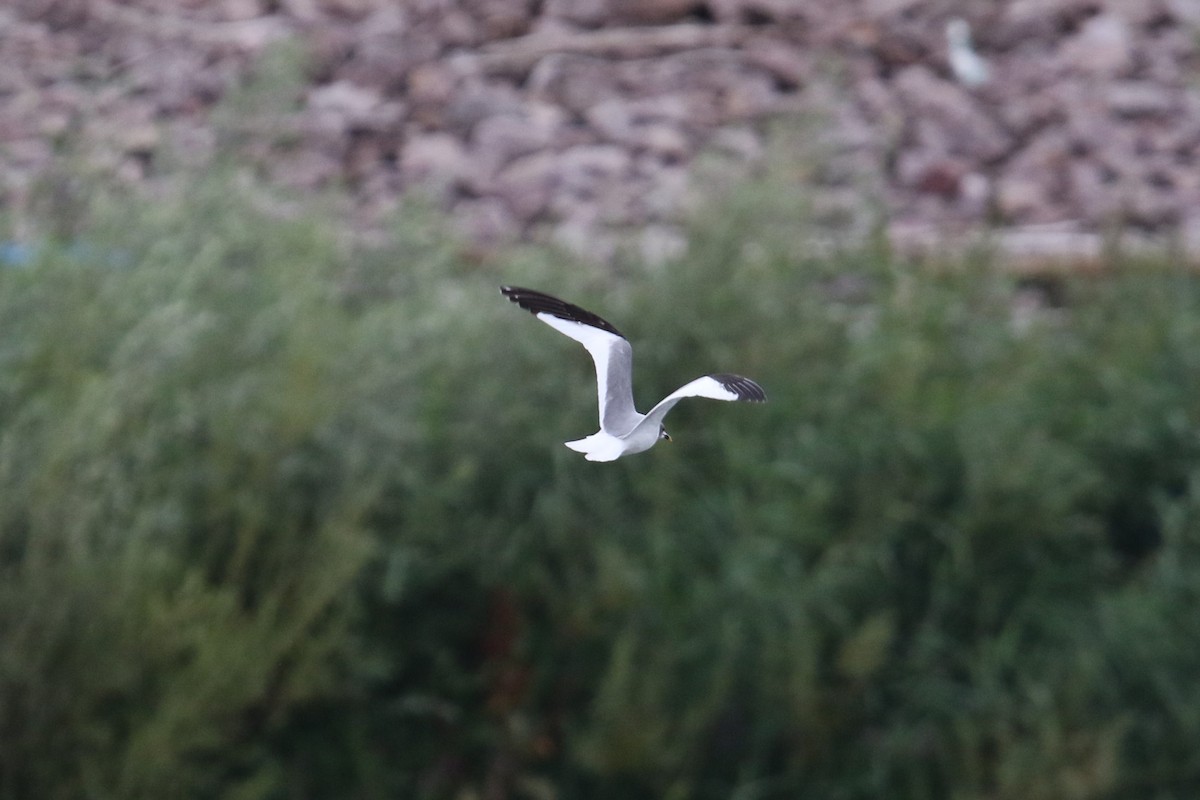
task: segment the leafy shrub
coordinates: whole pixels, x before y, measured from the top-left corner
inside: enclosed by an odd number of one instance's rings
[[[96,195],[79,225],[89,250],[50,246],[30,269],[0,270],[0,797],[830,797],[1189,797],[1200,781],[1200,630],[1199,351],[1200,287],[1193,276],[1147,265],[1065,283],[1069,303],[1018,326],[1011,315],[1014,281],[982,265],[909,265],[876,248],[810,258],[795,252],[786,195],[746,190],[697,230],[685,261],[613,283],[540,252],[516,253],[499,265],[470,266],[431,219],[412,210],[383,248],[348,246],[317,209],[288,222],[256,208],[221,174],[192,188],[186,200],[146,206]],[[738,370],[761,380],[772,401],[762,408],[683,403],[668,420],[676,442],[613,464],[589,464],[558,443],[594,431],[594,390],[585,353],[501,299],[499,282],[539,286],[602,312],[633,337],[642,403],[710,370]]]

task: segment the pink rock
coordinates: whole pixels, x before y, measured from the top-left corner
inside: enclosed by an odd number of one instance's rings
[[[690,151],[691,147],[687,137],[676,128],[670,125],[659,123],[655,123],[644,127],[638,130],[631,143],[636,147],[644,150],[670,162],[682,161]]]
[[[817,68],[812,55],[796,45],[796,42],[773,36],[762,36],[748,41],[745,46],[747,63],[768,72],[780,89],[791,91],[801,88],[812,80]]]
[[[525,89],[536,99],[558,104],[575,113],[583,113],[594,105],[618,94],[615,78],[613,77],[614,65],[607,60],[589,56],[555,53],[542,58],[530,72]]]
[[[528,0],[460,0],[461,7],[478,23],[483,39],[490,41],[518,36],[527,32],[532,21],[533,3]]]
[[[997,209],[1009,220],[1024,222],[1043,222],[1056,218],[1060,213],[1057,209],[1069,183],[1070,157],[1070,142],[1064,134],[1042,136],[1034,139],[1010,160],[996,186]]]
[[[635,126],[634,112],[629,102],[619,97],[612,97],[595,104],[584,112],[584,117],[588,124],[607,141],[619,143],[627,142],[632,138]]]
[[[725,89],[723,96],[722,110],[724,120],[744,120],[762,116],[776,109],[780,92],[769,77],[757,71],[744,74]]]
[[[445,111],[445,122],[449,131],[465,137],[470,135],[477,123],[490,117],[507,114],[520,114],[523,110],[525,101],[521,94],[509,83],[497,81],[484,81],[473,79],[462,83],[449,99]]]
[[[1138,27],[1147,26],[1168,13],[1167,4],[1164,0],[1106,0],[1103,4],[1105,11],[1123,19],[1130,25]]]
[[[561,183],[565,190],[576,193],[588,194],[593,191],[597,183],[618,179],[628,171],[632,162],[630,154],[623,148],[611,145],[592,145],[572,148],[561,154],[558,166]]]
[[[488,187],[489,191],[501,199],[521,221],[528,222],[534,220],[544,213],[559,185],[557,153],[543,151],[519,158],[498,173]]]
[[[1170,14],[1176,19],[1195,27],[1200,27],[1200,1],[1196,0],[1165,0],[1165,4]]]
[[[1104,224],[1114,221],[1121,209],[1120,180],[1117,175],[1104,168],[1090,158],[1079,158],[1070,164],[1068,175],[1070,191],[1074,206],[1082,217]]]
[[[471,138],[473,152],[478,163],[485,173],[491,174],[517,157],[551,147],[564,116],[556,107],[543,104],[536,104],[517,113],[495,115],[482,120],[476,125]]]
[[[764,24],[770,22],[776,23],[802,18],[808,11],[806,4],[798,3],[793,0],[710,0],[708,4],[714,16],[723,22]]]
[[[1076,70],[1104,77],[1115,77],[1127,74],[1133,65],[1133,42],[1129,24],[1121,17],[1105,13],[1089,19],[1075,36],[1066,42],[1060,49],[1063,59]]]
[[[309,92],[307,107],[318,128],[329,131],[347,131],[353,128],[382,129],[398,122],[402,115],[402,109],[399,104],[392,102],[385,103],[381,93],[376,88],[361,86],[343,80],[315,88]]]
[[[698,8],[695,0],[608,0],[613,21],[622,24],[653,25],[684,21]]]
[[[542,9],[543,15],[579,25],[590,26],[598,26],[611,16],[612,0],[546,0]]]
[[[936,127],[944,138],[948,154],[966,157],[970,159],[989,160],[1000,157],[1012,148],[1012,139],[1000,125],[988,116],[974,97],[956,85],[937,77],[927,66],[914,66],[902,70],[894,79],[894,86],[906,108],[907,113],[928,126]]]
[[[1105,91],[1105,99],[1110,110],[1119,116],[1128,117],[1167,116],[1177,109],[1177,105],[1171,91],[1159,84],[1147,81],[1122,81],[1111,83]]]
[[[465,149],[458,139],[446,133],[434,133],[412,137],[404,145],[400,158],[400,172],[406,186],[418,188],[436,198],[445,200],[452,196],[455,191],[471,182],[475,174],[475,170]]]

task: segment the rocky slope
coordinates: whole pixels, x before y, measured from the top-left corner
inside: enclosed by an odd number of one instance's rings
[[[1014,246],[1087,257],[1106,230],[1129,229],[1197,247],[1200,225],[1200,0],[861,0],[822,3],[815,0],[201,0],[16,0],[0,9],[0,200],[16,220],[33,216],[38,177],[50,170],[87,169],[150,185],[181,162],[200,166],[227,149],[269,181],[293,188],[345,185],[364,225],[415,189],[449,211],[479,248],[525,239],[548,240],[603,260],[625,247],[653,260],[669,257],[682,247],[681,220],[692,206],[739,177],[780,163],[765,156],[772,128],[786,143],[797,180],[807,184],[814,221],[835,235],[861,233],[884,208],[894,239],[910,243],[989,226],[1014,231]],[[264,67],[263,57],[292,41],[305,53],[304,83],[286,94],[222,102]],[[988,72],[981,84],[954,72],[945,27],[956,16],[965,20]]]

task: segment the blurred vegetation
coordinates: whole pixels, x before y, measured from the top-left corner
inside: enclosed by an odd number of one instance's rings
[[[656,271],[629,264],[619,280],[536,250],[473,263],[431,216],[409,208],[381,246],[352,245],[317,202],[281,216],[252,201],[231,173],[200,179],[182,199],[151,203],[96,190],[74,205],[73,241],[49,242],[26,267],[0,267],[0,798],[216,798],[1189,798],[1200,789],[1200,280],[1161,264],[1124,264],[1106,276],[1062,280],[1062,306],[1014,317],[1019,281],[986,264],[909,264],[877,246],[806,256],[794,199],[768,185],[748,186],[699,222],[686,258]],[[594,431],[594,393],[585,352],[503,301],[499,282],[533,285],[600,311],[634,339],[642,404],[709,370],[738,370],[761,381],[772,401],[761,407],[685,402],[667,420],[676,442],[613,464],[590,464],[560,443]]]

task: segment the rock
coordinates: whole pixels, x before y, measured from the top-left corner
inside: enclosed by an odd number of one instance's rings
[[[909,186],[922,193],[938,195],[950,200],[959,197],[961,180],[969,173],[969,166],[964,160],[938,155],[929,151],[906,151],[897,159],[896,174],[902,185]]]
[[[938,129],[937,137],[944,138],[944,146],[949,154],[986,161],[1000,157],[1012,148],[1012,140],[1002,127],[983,112],[975,98],[956,85],[939,78],[926,66],[915,66],[904,69],[894,80],[894,87],[917,121]]]
[[[613,230],[633,230],[646,222],[649,218],[644,205],[645,189],[643,182],[633,178],[598,185],[594,198],[588,198],[596,209],[596,218],[606,227]]]
[[[450,199],[457,190],[470,184],[475,174],[475,169],[464,147],[456,137],[445,133],[435,133],[415,136],[406,142],[400,156],[400,171],[404,184],[443,201]]]
[[[1061,125],[1065,118],[1062,84],[1056,84],[1047,89],[1033,89],[1021,92],[1009,98],[997,108],[1000,119],[1011,134],[1020,139],[1035,135],[1038,131],[1056,125]]]
[[[797,3],[793,0],[711,0],[708,4],[712,14],[719,20],[730,23],[751,23],[761,25],[774,22],[780,22],[802,18],[806,10],[804,4]]]
[[[465,138],[470,136],[476,124],[487,118],[507,114],[521,114],[524,108],[524,100],[514,87],[506,83],[494,82],[486,82],[476,79],[470,79],[450,96],[446,109],[444,120],[447,128],[450,132]]]
[[[1044,222],[1056,218],[1054,198],[1063,195],[1068,188],[1071,157],[1069,138],[1061,133],[1056,136],[1046,136],[1035,139],[1010,160],[1004,174],[997,183],[996,192],[997,209],[1006,219],[1023,222]]]
[[[611,0],[546,0],[543,7],[542,12],[545,16],[569,22],[573,24],[587,26],[597,26],[603,23],[611,14]]]
[[[542,58],[530,72],[525,86],[533,98],[560,105],[571,112],[582,114],[594,105],[620,95],[613,74],[613,66],[606,60],[590,56],[555,53]]]
[[[460,76],[449,66],[440,62],[431,62],[416,66],[406,75],[406,91],[405,95],[410,107],[410,116],[418,123],[430,129],[443,126],[446,115],[446,108],[460,81]]]
[[[1074,149],[1083,152],[1094,152],[1107,145],[1111,132],[1111,118],[1102,96],[1087,83],[1071,79],[1060,85],[1053,94],[1058,106],[1058,116],[1061,121],[1059,129],[1065,131],[1070,138]]]
[[[381,3],[357,26],[349,43],[351,58],[338,69],[342,78],[352,80],[364,85],[402,85],[409,70],[417,65],[430,62],[439,56],[442,46],[435,33],[438,27],[433,23],[420,24],[409,4]]]
[[[1097,3],[1092,0],[1010,0],[1003,8],[1001,19],[1004,24],[1021,26],[1033,23],[1048,23],[1055,26],[1079,21],[1093,14]]]
[[[997,187],[996,198],[997,209],[1006,222],[1028,222],[1033,215],[1042,208],[1045,200],[1044,188],[1038,180],[1027,175],[1022,176],[1012,175],[1001,179]]]
[[[53,149],[50,143],[41,138],[12,139],[5,142],[5,154],[12,163],[23,170],[32,167],[48,163],[53,156]]]
[[[722,108],[724,121],[745,120],[763,116],[776,109],[779,96],[779,92],[771,78],[763,73],[747,71],[724,90]]]
[[[159,145],[161,138],[159,128],[152,122],[147,121],[130,125],[121,129],[119,135],[119,141],[125,153],[133,155],[147,155],[153,152]]]
[[[884,19],[907,13],[912,8],[919,5],[923,0],[867,0],[864,10],[867,16],[876,19]]]
[[[691,148],[686,136],[675,126],[669,123],[656,121],[657,116],[648,105],[637,105],[621,100],[614,99],[600,103],[588,110],[584,117],[604,140],[638,150],[648,151],[668,159],[677,160],[684,158]]]
[[[632,161],[630,154],[623,148],[611,145],[592,145],[574,147],[562,153],[559,159],[558,168],[560,183],[564,191],[577,196],[593,196],[598,183],[615,180],[623,176],[630,168]]]
[[[356,85],[348,81],[338,81],[331,84],[315,88],[309,92],[307,106],[310,118],[317,128],[328,132],[343,133],[352,130],[385,130],[397,124],[403,116],[402,106],[394,102],[385,102],[380,92],[375,88]]]
[[[746,63],[762,70],[769,74],[777,89],[783,91],[795,91],[811,81],[816,70],[813,59],[810,54],[800,48],[794,43],[772,36],[761,36],[747,41],[745,47],[747,55]]]
[[[674,163],[683,160],[692,149],[686,136],[673,126],[662,123],[656,123],[638,129],[630,143],[636,149],[648,152],[670,163]]]
[[[1159,229],[1176,224],[1182,215],[1182,210],[1176,193],[1154,181],[1142,180],[1132,186],[1126,197],[1125,209],[1127,214],[1127,221],[1139,226],[1151,229]]]
[[[987,212],[992,196],[992,182],[989,177],[979,172],[969,172],[960,179],[960,203],[964,210],[973,217],[982,218]]]
[[[1089,19],[1075,36],[1068,40],[1060,49],[1064,61],[1076,70],[1101,77],[1118,77],[1128,74],[1133,64],[1133,43],[1129,24],[1120,17],[1107,12]]]
[[[876,131],[879,139],[890,144],[898,142],[902,136],[906,124],[904,108],[895,92],[872,74],[864,77],[858,82],[858,95],[856,99],[861,112]]]
[[[610,98],[597,103],[586,110],[583,115],[588,124],[600,134],[607,141],[618,143],[628,142],[632,138],[635,125],[633,112],[629,103],[619,98]]]
[[[651,262],[675,258],[682,215],[762,165],[771,119],[782,151],[793,152],[786,179],[803,183],[818,223],[847,234],[871,216],[852,198],[879,197],[889,215],[929,226],[982,220],[991,204],[1013,222],[1076,218],[1084,231],[1122,220],[1160,233],[1195,222],[1200,204],[1200,91],[1190,84],[1200,0],[1013,0],[1001,4],[884,0],[827,4],[775,0],[186,0],[170,15],[167,1],[88,3],[83,0],[24,0],[0,6],[0,205],[17,203],[68,143],[90,169],[135,182],[163,181],[154,158],[165,149],[196,171],[225,156],[284,186],[345,186],[361,225],[371,225],[409,189],[428,192],[453,213],[473,242],[492,243],[545,234],[603,260],[620,245]],[[257,69],[262,45],[285,34],[297,38],[310,58],[303,67],[300,112],[215,119],[210,113]],[[971,94],[946,79],[944,24],[951,10],[970,18],[995,79]]]
[[[1106,0],[1103,4],[1105,11],[1123,20],[1130,26],[1141,27],[1150,25],[1168,13],[1167,4],[1164,0]]]
[[[1176,20],[1183,22],[1193,27],[1200,27],[1200,0],[1165,0],[1165,5],[1169,14]]]
[[[686,125],[692,118],[692,109],[686,97],[674,94],[664,94],[637,98],[626,101],[627,106],[634,119],[641,123],[661,121],[673,123],[679,125]]]
[[[555,140],[557,131],[562,124],[564,116],[560,110],[547,104],[537,104],[523,109],[522,113],[497,115],[486,118],[476,125],[471,140],[476,162],[484,173],[491,174],[517,157],[551,147]]]
[[[693,0],[608,0],[613,20],[618,23],[638,25],[658,25],[686,20],[696,9],[698,4]]]
[[[519,36],[527,32],[532,21],[533,3],[529,0],[463,0],[464,11],[477,22],[483,39],[489,41]]]
[[[446,9],[445,15],[437,22],[441,40],[450,48],[461,47],[474,47],[485,41],[485,30],[474,17],[462,9],[458,8]]]
[[[321,0],[322,11],[351,19],[361,19],[371,12],[375,4],[370,0]]]
[[[532,222],[547,209],[560,183],[558,154],[553,152],[542,151],[517,159],[497,174],[488,187],[490,192],[496,195],[512,210],[516,217],[524,222]]]
[[[1170,90],[1158,84],[1146,81],[1121,81],[1110,84],[1105,91],[1107,105],[1112,112],[1120,116],[1129,117],[1167,116],[1176,110],[1176,104]]]

